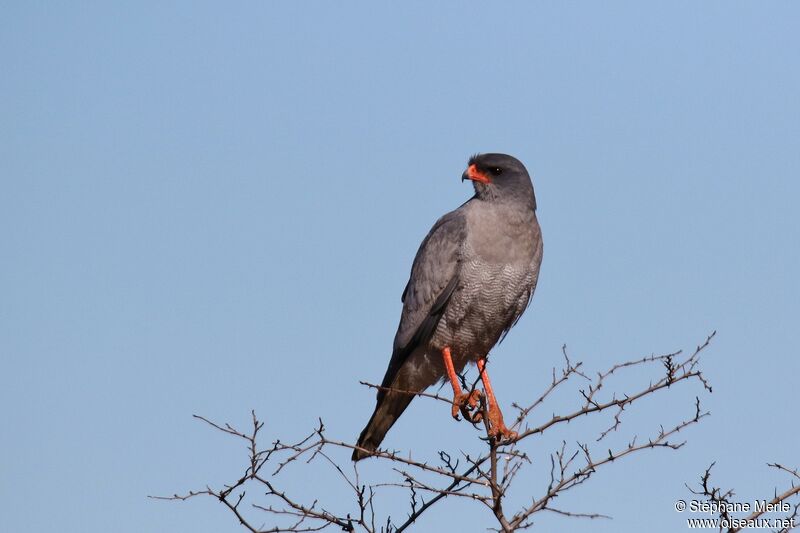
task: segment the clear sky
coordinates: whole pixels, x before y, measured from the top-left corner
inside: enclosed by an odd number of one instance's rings
[[[542,530],[671,532],[686,529],[673,504],[713,460],[719,484],[735,488],[741,502],[768,495],[789,480],[766,469],[768,460],[800,467],[797,407],[800,233],[796,210],[800,192],[800,5],[796,2],[506,2],[498,3],[413,2],[85,3],[3,2],[0,8],[0,307],[0,531],[239,532],[233,516],[211,499],[184,503],[155,502],[145,497],[230,482],[246,463],[242,446],[192,420],[192,413],[244,425],[252,408],[266,420],[266,438],[298,438],[323,417],[333,437],[354,440],[373,408],[374,396],[358,380],[380,381],[389,358],[402,292],[416,248],[436,218],[469,198],[472,188],[459,180],[470,153],[500,151],[520,157],[534,177],[545,244],[544,262],[533,306],[493,355],[492,376],[501,404],[534,399],[559,361],[562,343],[593,372],[618,361],[697,345],[714,329],[719,333],[702,362],[714,394],[689,386],[651,399],[626,429],[644,436],[690,412],[697,393],[713,416],[682,434],[690,442],[678,452],[657,451],[614,465],[558,503],[568,509],[614,515],[613,521],[590,522],[543,516]],[[478,448],[471,427],[451,421],[447,407],[416,401],[388,436],[387,446],[419,453]],[[421,520],[419,531],[478,531],[493,524],[488,512],[459,502],[446,502]],[[342,486],[315,476],[282,481],[294,490],[303,485],[322,501],[342,502]],[[531,479],[543,482],[549,442],[532,442]],[[386,480],[386,469],[364,462],[364,481]],[[568,394],[547,409],[563,413],[578,401]],[[581,439],[580,424],[553,438]],[[382,509],[402,516],[404,497]]]

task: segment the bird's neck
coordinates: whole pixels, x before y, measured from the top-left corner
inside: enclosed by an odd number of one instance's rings
[[[514,191],[506,190],[500,191],[496,189],[482,184],[477,184],[482,186],[481,190],[476,189],[475,199],[480,202],[484,202],[495,205],[518,205],[522,204],[533,212],[536,212],[536,199],[532,188]]]

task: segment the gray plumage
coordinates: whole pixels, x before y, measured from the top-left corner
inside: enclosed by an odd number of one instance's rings
[[[488,182],[475,181],[473,174],[464,173],[462,179],[474,179],[475,195],[460,207],[438,219],[422,243],[415,258],[408,283],[402,295],[403,309],[394,342],[392,356],[381,387],[417,392],[424,390],[446,376],[441,351],[446,346],[450,348],[456,371],[461,372],[466,364],[485,357],[493,347],[517,322],[529,304],[537,283],[542,254],[542,238],[535,212],[536,202],[532,183],[524,165],[512,156],[501,154],[481,154],[470,159],[468,166]],[[352,458],[357,461],[367,456],[379,446],[387,432],[413,399],[413,395],[400,392],[379,390],[375,411],[360,436],[357,445],[367,451],[355,450]]]

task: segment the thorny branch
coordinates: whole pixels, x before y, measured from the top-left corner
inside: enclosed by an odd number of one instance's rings
[[[695,398],[692,414],[667,430],[662,425],[649,438],[641,439],[634,435],[622,447],[598,449],[598,443],[622,426],[622,414],[641,399],[684,382],[695,381],[710,393],[711,387],[699,369],[700,355],[714,337],[714,332],[687,357],[680,352],[663,355],[654,355],[618,364],[592,378],[585,373],[581,362],[573,363],[563,347],[564,366],[558,371],[553,369],[551,382],[533,402],[524,406],[514,404],[518,414],[512,426],[519,436],[511,442],[498,442],[490,436],[486,400],[481,395],[483,451],[475,456],[462,451],[458,453],[440,451],[433,461],[420,460],[393,451],[379,450],[373,453],[374,460],[389,464],[398,477],[396,481],[366,483],[361,480],[358,465],[341,466],[337,459],[356,448],[349,443],[330,438],[322,421],[304,438],[292,443],[276,440],[266,448],[259,447],[259,433],[265,425],[251,412],[252,428],[243,432],[228,424],[218,424],[200,416],[196,417],[216,429],[244,441],[248,452],[248,466],[237,480],[220,488],[211,487],[156,499],[183,500],[204,496],[214,497],[231,511],[244,528],[254,533],[319,531],[327,528],[372,533],[398,533],[409,529],[427,510],[448,498],[464,498],[484,506],[495,519],[497,531],[512,532],[532,527],[535,515],[544,511],[568,517],[594,519],[607,517],[599,513],[567,510],[553,504],[559,496],[584,483],[600,469],[626,457],[650,449],[679,449],[685,442],[672,440],[683,429],[698,422],[709,414],[701,409],[699,396]],[[529,452],[519,450],[524,441],[532,443],[534,437],[583,416],[595,415],[603,412],[613,412],[613,424],[590,441],[568,445],[565,441],[549,455],[550,472],[549,481],[541,494],[530,497],[527,504],[513,512],[507,511],[508,495],[519,472],[532,462]],[[323,506],[317,499],[303,498],[278,487],[285,470],[313,463],[331,469],[352,497],[350,504],[335,503],[337,508]],[[554,393],[576,379],[581,383],[577,407],[563,415],[554,415],[538,425],[529,425],[529,415],[539,411]],[[628,393],[602,397],[610,379],[632,368],[658,370],[657,379]],[[409,496],[408,514],[403,521],[377,515],[375,503],[381,492],[405,490]],[[416,393],[417,396],[450,403],[451,399],[429,393]],[[260,520],[271,520],[270,525],[261,525]],[[361,382],[375,390],[381,387]],[[473,391],[478,382],[477,378],[472,384]],[[727,495],[712,492],[719,498]],[[795,496],[797,489],[786,497]]]
[[[754,508],[749,515],[742,517],[737,517],[733,514],[741,510],[741,504],[732,500],[735,495],[733,489],[724,490],[711,484],[711,471],[716,463],[712,463],[701,476],[699,488],[695,489],[687,485],[688,489],[695,495],[704,497],[718,517],[719,531],[734,533],[748,527],[764,528],[767,524],[780,524],[777,529],[778,533],[786,533],[800,524],[800,502],[790,505],[789,500],[800,494],[800,470],[792,469],[777,463],[768,463],[767,466],[783,472],[790,476],[790,487],[779,494],[775,488],[773,499],[764,499],[761,508]],[[766,512],[777,513],[784,513],[781,517],[767,522],[762,517]]]

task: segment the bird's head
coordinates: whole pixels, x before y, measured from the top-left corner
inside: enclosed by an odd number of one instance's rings
[[[486,200],[505,199],[516,199],[532,201],[535,210],[535,198],[531,179],[524,165],[516,158],[507,154],[493,153],[477,154],[469,158],[467,170],[462,174],[462,182],[467,179],[472,181],[478,198]]]

